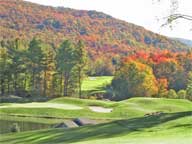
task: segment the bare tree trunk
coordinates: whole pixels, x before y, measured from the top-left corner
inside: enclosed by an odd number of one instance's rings
[[[32,75],[32,93],[36,92],[35,91],[35,72],[33,70]]]
[[[61,97],[63,94],[63,85],[62,87],[63,83],[63,73],[61,73],[60,78],[60,91]]]
[[[8,77],[7,89],[7,93],[10,94],[10,81]]]
[[[27,73],[25,73],[24,84],[24,89],[26,90],[27,78]]]
[[[36,79],[35,85],[36,87],[35,88],[37,91],[38,96],[40,96],[42,93],[41,94],[42,90],[41,92],[42,88],[42,86],[41,88],[42,84],[40,78],[40,74],[39,72],[37,76],[39,77]]]
[[[68,96],[68,85],[69,75],[66,71],[64,74],[64,96]]]
[[[78,80],[79,86],[79,98],[82,98],[82,92],[81,88],[82,84],[81,79],[81,68],[78,69],[78,74],[79,82]]]
[[[17,95],[17,74],[15,72],[14,79],[14,94]]]
[[[44,77],[43,88],[43,96],[46,96],[47,88],[47,80],[46,82],[47,73],[45,69],[44,73]]]
[[[4,95],[5,93],[4,80],[5,79],[1,79],[1,95]]]

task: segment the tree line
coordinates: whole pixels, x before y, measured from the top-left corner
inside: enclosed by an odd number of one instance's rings
[[[69,40],[64,40],[58,47],[44,43],[39,38],[34,38],[28,43],[27,43],[19,39],[8,41],[2,40],[0,44],[0,95],[11,95],[11,94],[24,97],[37,96],[46,96],[50,97],[63,96],[78,96],[82,98],[82,92],[81,87],[83,78],[87,75],[114,75],[112,82],[107,88],[107,92],[104,97],[117,100],[125,99],[136,96],[153,97],[180,98],[192,99],[192,51],[184,52],[172,52],[165,50],[161,50],[148,52],[142,51],[130,51],[127,56],[123,56],[117,55],[111,58],[99,57],[96,59],[92,59],[88,54],[83,41],[80,40],[76,42]]]
[[[82,79],[86,73],[87,59],[87,55],[84,43],[80,40],[77,42],[73,42],[70,40],[64,40],[58,48],[54,48],[54,47],[44,43],[38,38],[33,38],[28,44],[24,44],[21,40],[18,39],[10,41],[1,41],[0,48],[0,95],[8,95],[13,94],[19,96],[27,97],[34,96],[66,96],[77,95],[80,97],[82,96],[81,91]]]
[[[192,51],[184,52],[172,52],[165,50],[167,51],[149,52],[136,52],[122,59],[118,69],[115,74],[111,87],[113,92],[112,95],[114,99],[120,100],[125,99],[136,96],[155,97],[178,98],[180,98],[192,100]]]

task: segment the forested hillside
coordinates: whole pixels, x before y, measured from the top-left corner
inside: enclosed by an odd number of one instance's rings
[[[186,98],[191,99],[192,61],[192,53],[189,47],[179,42],[149,31],[143,28],[114,18],[101,12],[91,11],[76,10],[58,7],[58,8],[43,6],[19,0],[0,0],[0,80],[0,95],[13,94],[23,96],[39,95],[48,96],[72,96],[78,93],[81,98],[81,86],[84,75],[93,76],[115,76],[109,89],[108,97],[118,99],[124,99],[136,96],[145,96],[172,97],[177,98],[176,93],[182,89],[180,98]]]
[[[42,39],[46,42],[50,44],[58,45],[64,38],[71,39],[78,39],[80,38],[86,42],[86,46],[88,47],[89,53],[93,58],[98,55],[102,55],[103,52],[111,56],[111,54],[121,54],[126,55],[129,50],[138,49],[152,50],[153,48],[158,49],[183,50],[189,47],[177,41],[170,39],[147,30],[142,27],[116,19],[110,16],[100,12],[93,11],[75,10],[67,8],[59,7],[58,8],[43,6],[27,2],[20,0],[0,0],[0,39],[9,39],[20,38],[26,40],[31,40],[34,35]]]

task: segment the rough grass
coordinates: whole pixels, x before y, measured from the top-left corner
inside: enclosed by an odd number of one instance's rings
[[[9,134],[1,136],[0,143],[5,144],[9,143],[10,144],[20,143],[41,144],[48,144],[65,143],[69,144],[73,143],[77,144],[99,144],[103,143],[108,144],[164,144],[188,144],[192,142],[192,117],[191,119],[192,110],[187,112],[168,113],[157,116],[143,117],[134,118],[123,120],[114,121],[109,123],[104,124],[100,124],[92,126],[88,126],[77,128],[65,130],[61,129],[54,129],[42,130],[30,132],[24,132],[16,134]]]

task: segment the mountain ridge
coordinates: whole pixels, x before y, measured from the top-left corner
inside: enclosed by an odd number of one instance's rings
[[[179,41],[191,47],[192,47],[192,40],[183,38],[174,38],[174,39]]]

